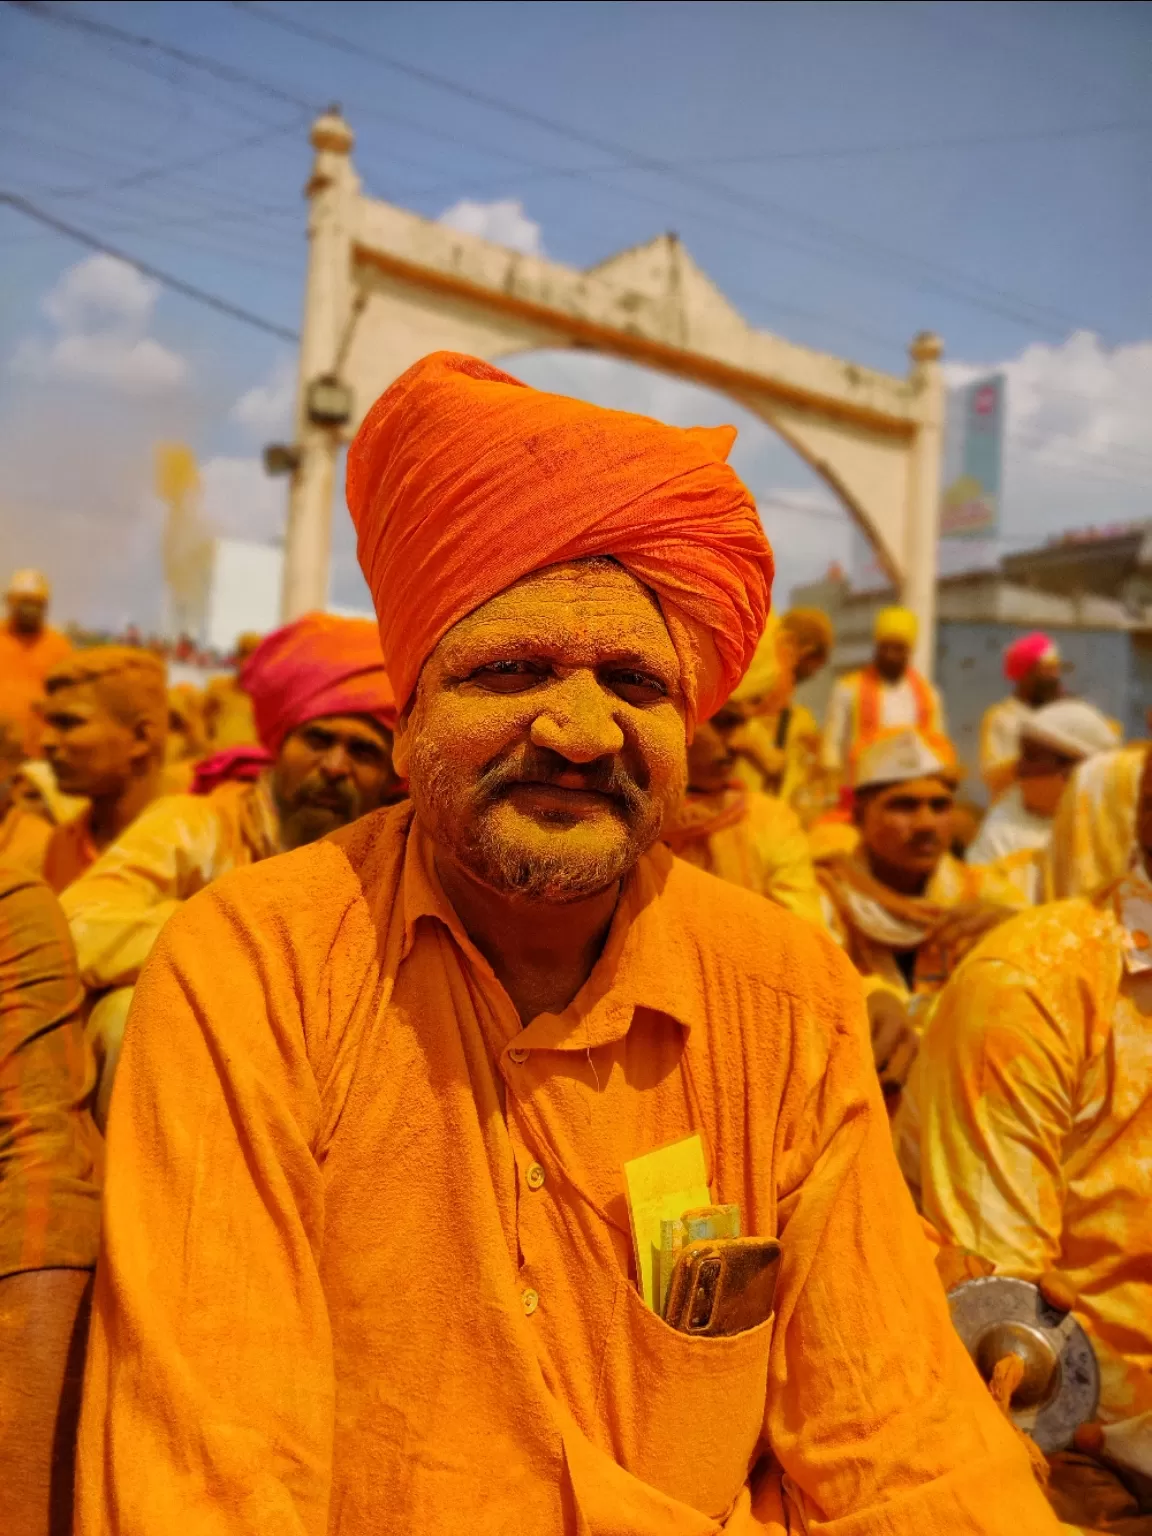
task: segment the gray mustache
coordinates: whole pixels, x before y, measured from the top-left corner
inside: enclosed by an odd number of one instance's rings
[[[498,799],[515,786],[527,782],[551,784],[562,776],[579,775],[583,790],[619,799],[630,809],[640,808],[648,801],[646,793],[617,758],[602,757],[586,764],[576,764],[547,748],[527,747],[491,765],[480,775],[479,788],[483,798]]]

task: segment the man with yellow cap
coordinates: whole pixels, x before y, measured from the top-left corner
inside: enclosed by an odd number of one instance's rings
[[[902,727],[943,736],[947,733],[943,708],[937,689],[910,664],[918,629],[915,615],[904,607],[887,607],[880,612],[875,623],[875,649],[871,664],[836,681],[826,714],[821,761],[825,769],[844,778],[849,772],[854,754],[880,731]]]
[[[817,865],[827,924],[867,981],[878,1068],[885,1086],[894,1092],[911,1066],[926,1003],[933,998],[968,947],[1024,901],[1007,878],[959,863],[949,852],[955,791],[959,775],[954,751],[947,739],[907,727],[882,732],[858,752],[852,768],[853,819],[860,841],[853,851],[832,855]]]
[[[1025,1456],[956,1337],[920,1226],[898,1172],[865,1042],[859,984],[842,954],[813,924],[673,858],[658,837],[686,787],[686,740],[734,689],[763,630],[773,563],[751,496],[726,463],[732,429],[682,429],[534,391],[480,359],[439,352],[408,369],[371,409],[348,453],[348,495],[398,708],[397,753],[412,799],[293,852],[234,872],[189,901],[167,926],[139,983],[112,1108],[107,1196],[80,1429],[78,1536],[227,1536],[531,1532],[533,1536],[694,1536],[798,1530],[1056,1536]],[[652,1269],[661,1216],[717,1202],[747,1237],[715,1239],[733,1270],[681,1314],[664,1316]]]
[[[44,877],[58,893],[75,881],[132,823],[161,792],[168,716],[165,663],[151,653],[132,647],[105,646],[75,651],[49,671],[45,680],[43,751],[61,791],[89,802],[78,816],[54,829],[45,856]]]
[[[40,721],[36,706],[43,696],[43,681],[50,668],[71,651],[67,638],[46,624],[46,615],[50,597],[50,587],[44,575],[37,570],[25,569],[13,573],[6,592],[7,618],[0,630],[0,716],[15,723],[22,736],[24,749],[29,756],[37,756],[39,749]]]

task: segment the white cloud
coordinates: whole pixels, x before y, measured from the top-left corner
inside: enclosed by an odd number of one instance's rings
[[[470,234],[530,256],[544,256],[540,225],[528,217],[519,201],[510,199],[485,204],[464,198],[443,212],[436,222],[464,233]]]
[[[232,409],[230,419],[248,429],[260,440],[271,440],[287,433],[290,425],[296,385],[296,373],[293,359],[286,356],[276,362],[265,381],[252,387],[239,397]]]
[[[41,309],[61,330],[67,332],[99,330],[119,324],[146,324],[151,317],[159,292],[159,285],[125,262],[104,254],[94,254],[70,268],[42,301]]]
[[[186,381],[189,373],[188,361],[147,334],[160,288],[130,265],[98,253],[71,267],[42,300],[41,307],[57,334],[50,340],[34,336],[19,342],[9,363],[16,375],[42,380],[99,385],[130,395],[175,389]]]
[[[1012,358],[989,364],[955,363],[946,368],[947,381],[955,387],[992,372],[1004,373],[1007,383],[1007,416],[1002,503],[1002,534],[1016,547],[1066,529],[1131,521],[1152,516],[1152,450],[1147,427],[1152,418],[1152,341],[1144,340],[1109,348],[1092,332],[1078,331],[1058,345],[1034,343]]]

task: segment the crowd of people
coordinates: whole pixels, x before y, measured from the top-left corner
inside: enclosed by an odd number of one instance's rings
[[[871,663],[836,680],[823,726],[794,696],[831,658],[836,636],[822,612],[769,613],[773,558],[750,494],[727,464],[732,429],[681,429],[532,390],[480,360],[440,352],[414,365],[372,407],[350,450],[346,493],[379,623],[314,614],[239,643],[236,675],[169,689],[163,655],[140,643],[77,645],[48,626],[45,577],[17,571],[0,640],[0,1531],[6,1536],[237,1536],[514,1531],[616,1536],[794,1533],[989,1536],[1152,1531],[1152,759],[1088,701],[1072,696],[1052,637],[1023,635],[1004,654],[1007,697],[988,712],[980,746],[987,809],[966,798],[941,696],[912,665],[917,620],[898,606],[880,613]],[[1028,1437],[1019,1381],[970,1358],[951,1323],[949,1292],[992,1274],[1023,1278],[1087,1332],[1101,1377],[1097,1410],[1047,1456]],[[708,1319],[679,1326],[646,1289],[654,1209],[667,1226],[724,1211]],[[770,1253],[775,1288],[738,1291],[739,1262]]]

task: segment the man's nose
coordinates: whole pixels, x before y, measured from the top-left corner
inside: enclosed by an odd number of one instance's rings
[[[346,747],[343,743],[330,746],[322,755],[320,761],[320,769],[327,779],[334,781],[350,776],[352,769],[352,760]]]
[[[550,750],[575,763],[586,763],[620,751],[624,744],[624,735],[614,716],[612,699],[591,672],[580,671],[549,689],[545,705],[532,723],[530,738],[535,746]]]

